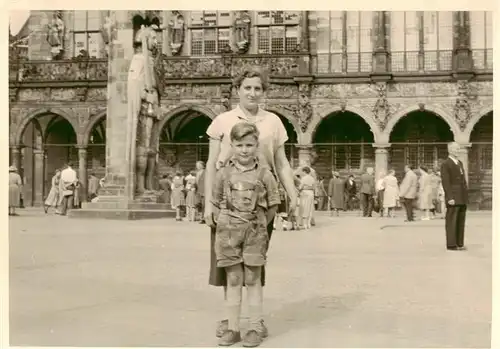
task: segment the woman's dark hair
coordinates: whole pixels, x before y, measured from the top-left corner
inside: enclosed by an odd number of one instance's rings
[[[307,174],[310,174],[311,173],[311,169],[309,167],[305,166],[306,167],[303,167],[302,171]]]
[[[260,78],[263,91],[267,90],[269,86],[267,75],[258,68],[254,67],[252,68],[247,68],[245,69],[233,79],[233,86],[237,89],[239,89],[244,79],[248,78],[252,78],[256,77]]]
[[[427,173],[428,171],[427,167],[423,165],[419,166],[420,168],[421,169]]]

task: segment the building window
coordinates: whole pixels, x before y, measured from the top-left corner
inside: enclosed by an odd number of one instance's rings
[[[482,69],[493,70],[493,45],[492,16],[492,11],[469,11],[470,25],[470,41],[473,59],[473,64],[475,69],[484,70]]]
[[[192,56],[214,55],[223,52],[229,48],[230,48],[230,29],[232,24],[231,11],[192,11],[190,19],[191,51]]]
[[[101,11],[93,10],[95,11],[85,11],[78,10],[74,11],[73,30],[73,57],[82,56],[86,56],[92,58],[103,58],[103,48],[104,46],[102,37],[100,32],[101,20]]]
[[[317,21],[317,73],[363,72],[370,72],[372,68],[373,37],[372,33],[373,25],[373,11],[319,11]]]
[[[390,40],[391,62],[392,71],[447,71],[452,69],[453,31],[453,13],[450,11],[427,11],[423,12],[413,11],[397,12],[390,13]],[[419,64],[421,55],[423,66]]]
[[[296,52],[298,48],[300,31],[299,27],[300,11],[257,11],[256,15],[257,47],[257,52],[260,54],[281,54],[291,52]]]

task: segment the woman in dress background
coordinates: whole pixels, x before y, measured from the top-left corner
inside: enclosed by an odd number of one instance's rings
[[[386,175],[387,174],[383,171],[379,172],[379,177],[376,183],[377,203],[379,210],[380,217],[384,217],[384,208],[383,204],[384,198],[384,193],[385,189],[384,184],[384,179]]]
[[[162,176],[162,177],[159,181],[159,185],[162,192],[161,197],[161,201],[166,204],[171,204],[171,198],[172,184],[171,177],[168,173]]]
[[[177,171],[172,181],[172,189],[171,202],[172,208],[176,210],[176,221],[182,221],[181,214],[181,210],[182,206],[185,206],[184,183],[184,179],[181,172]]]
[[[418,203],[419,209],[425,213],[421,220],[430,220],[430,211],[433,207],[432,196],[432,189],[431,178],[429,177],[427,168],[424,165],[419,167],[420,176],[419,180]]]
[[[48,195],[44,203],[44,210],[46,214],[48,213],[48,209],[51,207],[57,209],[57,205],[58,207],[60,193],[59,192],[59,183],[61,174],[61,170],[57,168],[51,180],[51,187]]]
[[[397,178],[395,176],[395,169],[390,169],[385,177],[384,176],[383,183],[384,190],[383,199],[383,203],[380,209],[383,211],[386,217],[395,217],[394,210],[398,205],[399,195],[399,187]]]
[[[21,177],[18,173],[17,166],[10,166],[9,169],[9,216],[15,216],[19,215],[15,211],[15,207],[20,207],[20,202],[22,186],[22,181]]]
[[[311,174],[311,171],[309,167],[305,166],[302,170],[304,174],[301,178],[299,186],[300,197],[300,201],[299,205],[300,209],[300,216],[302,220],[302,228],[307,229],[311,228],[311,222],[313,210],[314,201],[315,185],[315,180]]]
[[[345,185],[344,180],[341,179],[338,171],[332,171],[332,177],[330,180],[328,187],[328,194],[330,206],[329,208],[331,217],[335,211],[337,216],[339,216],[339,211],[344,209],[344,200],[345,202],[344,187]]]
[[[216,170],[225,165],[231,156],[230,131],[235,124],[241,121],[245,121],[255,123],[259,132],[259,163],[270,168],[273,173],[285,188],[289,198],[289,211],[294,212],[297,205],[297,197],[293,180],[293,173],[285,153],[284,145],[288,138],[285,127],[277,115],[262,109],[259,105],[269,84],[266,76],[257,68],[246,68],[233,80],[233,86],[237,92],[239,99],[239,104],[236,108],[218,115],[212,122],[206,132],[210,139],[209,156],[206,164],[205,191],[205,208],[204,219],[211,228],[211,252],[209,284],[215,286],[224,286],[224,299],[227,299],[226,277],[224,269],[216,267],[216,258],[214,248],[216,225],[213,219],[214,208],[211,203],[212,195],[212,185],[215,181]],[[227,333],[228,327],[227,319],[219,322],[215,335],[219,337]],[[267,329],[262,318],[257,334],[261,338],[267,337]],[[265,285],[266,268],[261,268],[261,284]],[[268,235],[271,240],[274,220],[268,225]]]
[[[192,222],[195,220],[196,212],[196,206],[197,202],[196,197],[196,175],[195,171],[191,171],[186,178],[186,214],[187,220]]]

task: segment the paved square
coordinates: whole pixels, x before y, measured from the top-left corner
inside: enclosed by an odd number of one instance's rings
[[[269,282],[265,289],[265,312],[270,334],[263,347],[489,347],[491,318],[491,213],[468,213],[466,233],[467,252],[449,252],[445,250],[444,220],[404,224],[402,218],[387,219],[350,216],[337,218],[318,216],[318,227],[308,231],[275,231],[271,243],[268,268]],[[216,321],[223,316],[222,290],[208,286],[209,233],[206,227],[198,224],[165,220],[133,221],[79,220],[47,215],[31,209],[20,211],[21,217],[10,217],[10,337],[12,346],[216,346],[217,342],[214,336]]]

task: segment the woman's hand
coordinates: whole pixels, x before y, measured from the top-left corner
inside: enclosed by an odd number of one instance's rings
[[[216,224],[214,220],[214,208],[212,204],[208,204],[206,205],[205,206],[204,217],[205,223],[209,226],[213,228],[217,225]]]

